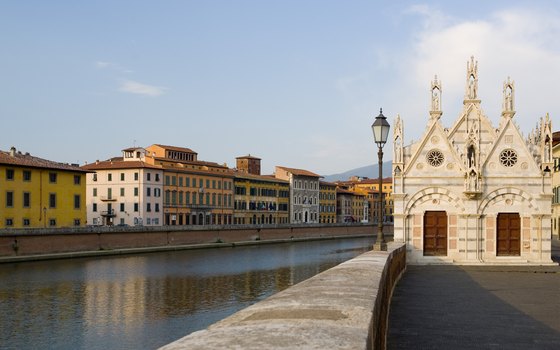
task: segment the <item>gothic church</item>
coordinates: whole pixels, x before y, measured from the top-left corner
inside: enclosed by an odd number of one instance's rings
[[[404,146],[404,122],[398,115],[394,124],[393,190],[394,204],[394,240],[407,244],[407,258],[410,263],[477,264],[527,264],[540,265],[553,264],[551,257],[551,210],[552,130],[549,116],[541,118],[537,128],[524,138],[514,120],[515,110],[515,83],[508,78],[503,84],[503,105],[499,126],[495,128],[482,110],[478,92],[478,63],[472,57],[467,63],[466,85],[462,111],[452,127],[447,129],[440,122],[442,87],[436,76],[431,85],[431,108],[425,133],[419,141]]]

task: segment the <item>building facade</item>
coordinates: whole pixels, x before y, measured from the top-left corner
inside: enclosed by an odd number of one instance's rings
[[[75,165],[64,164],[32,156],[28,153],[23,154],[12,147],[9,152],[0,151],[0,228],[44,228],[82,226],[86,224],[86,172]]]
[[[247,154],[247,156],[237,157],[236,162],[237,167],[234,171],[234,225],[254,225],[277,224],[284,224],[289,222],[289,181],[278,179],[271,175],[261,176],[261,159]]]
[[[290,185],[290,223],[300,224],[301,223],[319,223],[319,180],[321,176],[306,170],[276,166],[275,173],[276,178],[288,181]]]
[[[146,147],[147,155],[146,160],[151,164],[162,168],[164,180],[163,185],[164,199],[163,197],[164,225],[233,225],[233,173],[226,165],[222,165],[212,162],[198,160],[197,153],[187,148],[157,144]]]
[[[122,151],[122,157],[117,157],[107,160],[84,165],[82,169],[90,171],[87,175],[87,196],[86,194],[88,224],[110,226],[116,225],[139,226],[163,226],[163,169],[146,162],[146,151],[142,148],[127,148]]]
[[[379,198],[380,194],[379,189],[379,179],[352,177],[348,181],[339,183],[343,186],[351,191],[364,195],[367,199],[368,213],[367,219],[369,222],[378,223],[380,211],[383,211],[382,216],[384,224],[393,224],[393,217],[394,205],[392,195],[392,178],[390,177],[382,179],[382,196],[383,206],[382,208],[379,202]]]
[[[478,93],[478,63],[472,58],[467,64],[466,87],[462,111],[452,127],[446,129],[441,122],[441,85],[436,76],[431,86],[431,107],[426,131],[420,140],[407,146],[403,146],[404,126],[398,115],[394,125],[393,188],[395,228],[394,239],[407,244],[407,259],[414,263],[503,264],[551,264],[552,143],[551,123],[548,115],[540,121],[538,129],[530,133],[526,140],[514,122],[515,108],[514,83],[508,78],[503,87],[503,107],[498,127],[494,128],[482,109]]]
[[[323,181],[320,181],[319,184],[320,188],[319,199],[319,223],[337,223],[337,198],[336,194],[337,184]]]

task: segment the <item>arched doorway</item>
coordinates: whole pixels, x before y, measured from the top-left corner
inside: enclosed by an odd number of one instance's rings
[[[520,242],[521,238],[520,233],[520,215],[517,213],[499,213],[497,219],[497,256],[520,256]]]
[[[424,215],[423,246],[423,256],[447,256],[447,215],[445,211],[426,211]]]

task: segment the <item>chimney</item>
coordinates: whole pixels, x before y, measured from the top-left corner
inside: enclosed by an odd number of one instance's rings
[[[13,145],[10,149],[10,155],[11,157],[15,157],[16,153],[16,149]]]

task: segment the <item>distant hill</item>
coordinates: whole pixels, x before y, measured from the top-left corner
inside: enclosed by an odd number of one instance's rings
[[[371,178],[378,178],[378,174],[379,170],[377,164],[373,165],[370,165],[346,171],[346,172],[330,175],[326,175],[321,181],[334,182],[339,180],[342,181],[347,181],[350,177],[355,176]],[[383,162],[383,177],[390,177],[392,168],[392,161]]]

